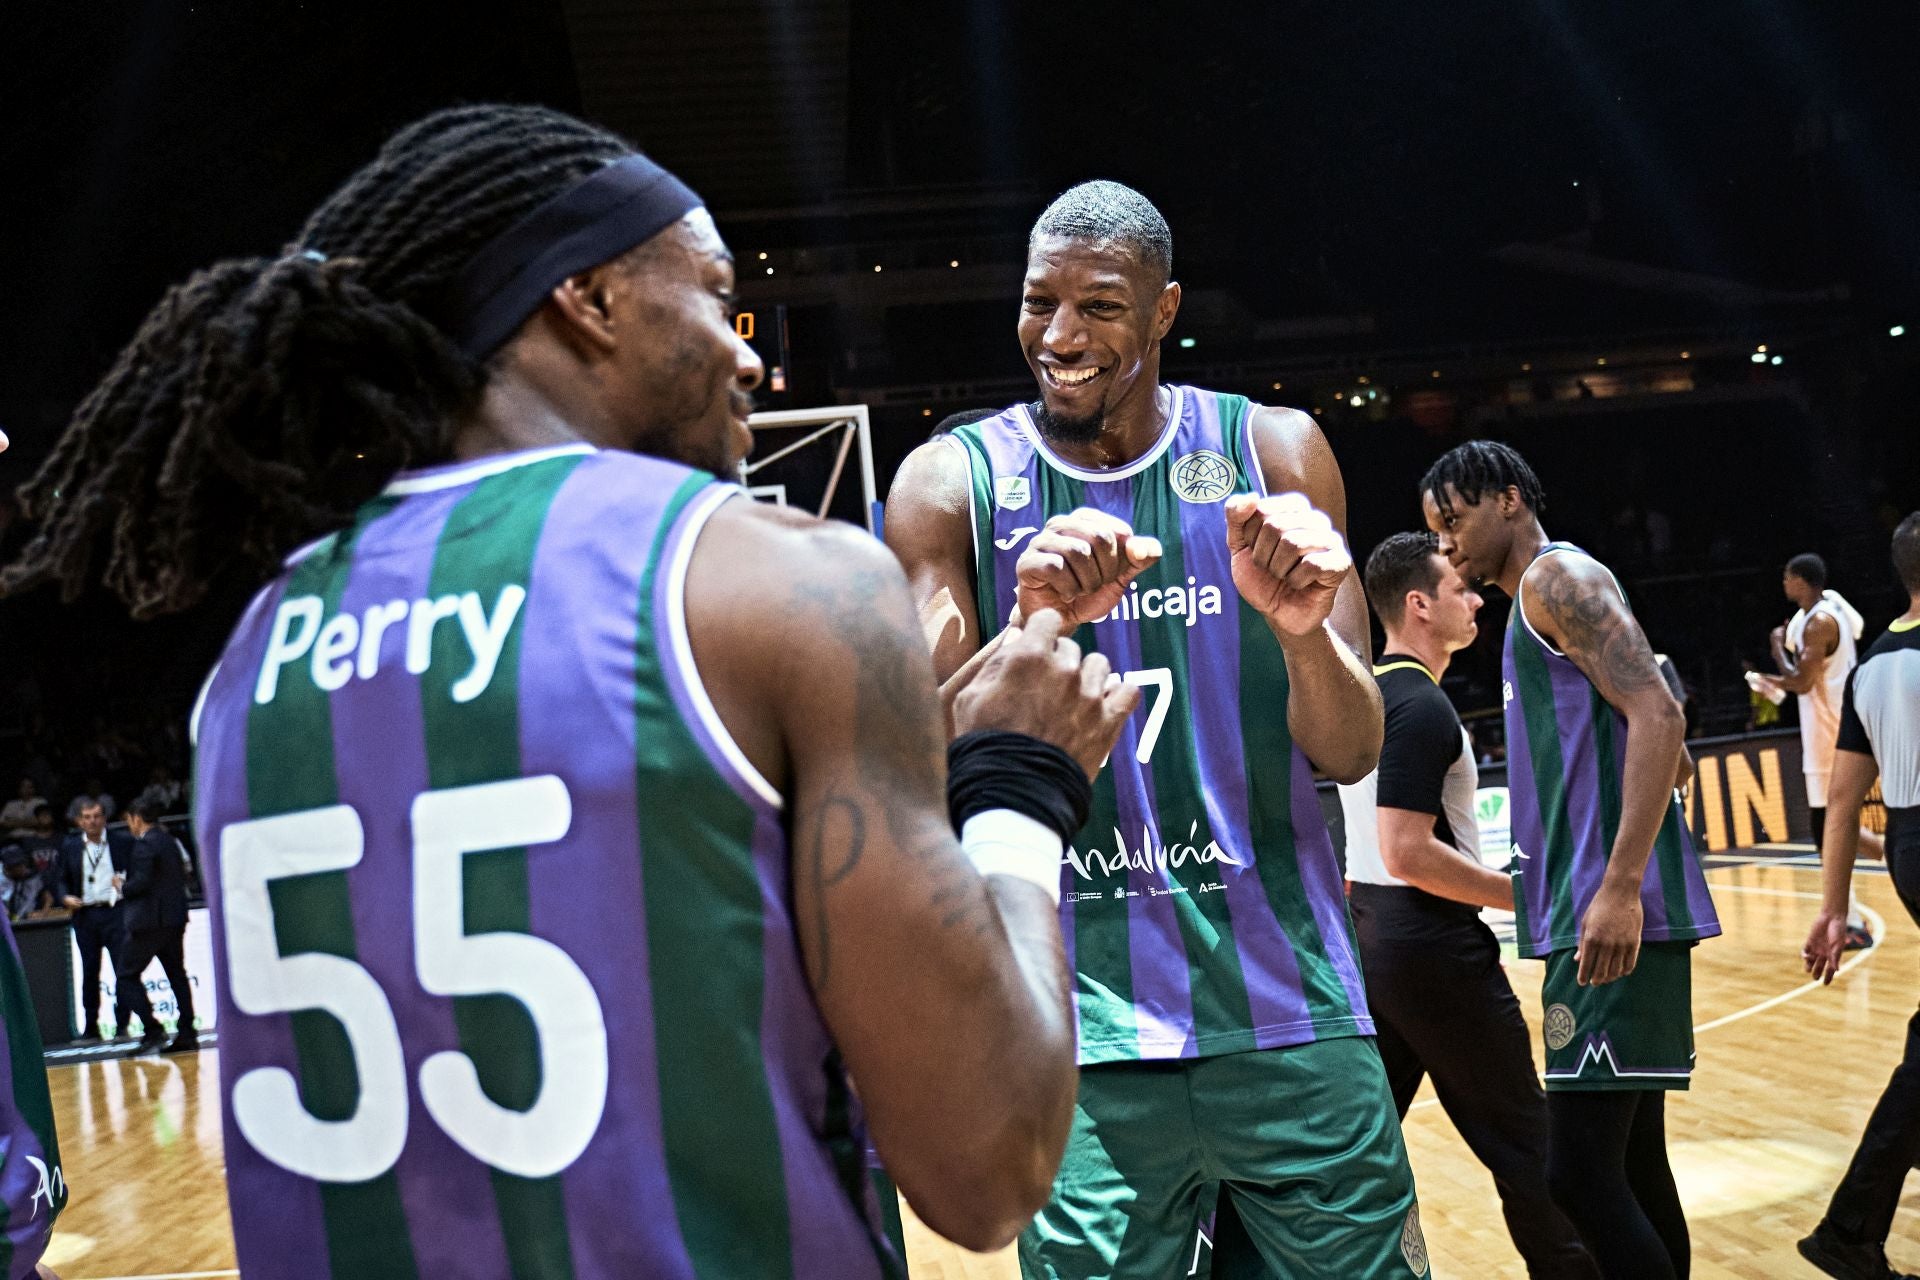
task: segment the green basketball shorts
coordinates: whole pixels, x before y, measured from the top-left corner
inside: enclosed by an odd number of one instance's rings
[[[1555,951],[1548,958],[1542,993],[1546,1055],[1545,1087],[1548,1091],[1688,1089],[1694,1060],[1691,1000],[1691,942],[1642,943],[1634,972],[1607,985],[1578,987],[1574,949]]]
[[[1304,1045],[1179,1061],[1100,1064],[1083,1068],[1071,1135],[1052,1199],[1019,1240],[1019,1259],[1025,1280],[1157,1280],[1189,1276],[1198,1263],[1196,1225],[1208,1220],[1219,1197],[1231,1195],[1256,1257],[1237,1262],[1214,1258],[1214,1276],[1226,1261],[1237,1275],[1287,1276],[1295,1280],[1405,1280],[1430,1274],[1414,1188],[1389,1087],[1372,1038],[1342,1037]]]

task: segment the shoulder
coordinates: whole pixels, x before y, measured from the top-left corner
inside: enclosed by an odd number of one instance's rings
[[[968,510],[968,496],[971,483],[970,461],[966,446],[952,434],[928,440],[913,450],[902,463],[888,491],[887,506],[891,517],[896,507],[911,506],[949,515],[965,515]]]
[[[1451,702],[1440,688],[1422,672],[1410,669],[1390,672],[1380,677],[1385,714],[1389,722],[1388,731],[1390,735],[1404,734],[1413,735],[1429,745],[1457,738],[1459,720]]]
[[[1617,580],[1608,568],[1586,552],[1573,548],[1554,548],[1540,554],[1522,574],[1524,584],[1541,592],[1550,604],[1570,589],[1606,588],[1619,597]]]
[[[849,589],[861,587],[876,589],[884,582],[905,580],[897,560],[885,545],[864,530],[842,521],[820,519],[792,509],[754,501],[742,497],[721,504],[709,520],[694,558],[696,574],[703,563],[721,574],[728,593],[759,612],[777,615],[793,591],[804,591],[811,584],[840,584]]]
[[[1345,496],[1340,470],[1325,436],[1318,424],[1308,415],[1286,406],[1256,406],[1251,410],[1250,441],[1268,493],[1301,492],[1331,514],[1344,518]]]

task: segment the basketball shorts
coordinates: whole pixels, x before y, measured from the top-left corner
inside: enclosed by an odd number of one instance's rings
[[[1576,984],[1577,966],[1573,948],[1549,954],[1542,994],[1546,1053],[1545,1087],[1547,1091],[1688,1089],[1694,1060],[1691,1000],[1691,942],[1642,943],[1634,972],[1610,984],[1582,987]]]
[[[1213,1276],[1284,1276],[1300,1280],[1402,1280],[1430,1275],[1413,1183],[1385,1073],[1371,1037],[1343,1037],[1304,1045],[1172,1062],[1109,1063],[1082,1068],[1072,1131],[1052,1199],[1021,1237],[1018,1252],[1024,1280],[1132,1280],[1193,1275],[1204,1243],[1195,1235],[1221,1197],[1230,1197],[1245,1230],[1248,1257],[1213,1257]]]

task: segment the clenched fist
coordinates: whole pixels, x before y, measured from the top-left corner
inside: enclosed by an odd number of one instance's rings
[[[1239,493],[1226,501],[1227,536],[1234,583],[1243,598],[1281,631],[1291,635],[1306,635],[1322,625],[1330,616],[1338,587],[1354,566],[1344,538],[1333,527],[1329,517],[1298,492],[1259,498]]]
[[[1031,618],[1044,609],[1060,612],[1070,633],[1077,625],[1104,617],[1116,607],[1130,582],[1160,558],[1163,549],[1156,538],[1134,535],[1129,525],[1115,516],[1090,508],[1052,517],[1019,558],[1016,569],[1019,617]]]

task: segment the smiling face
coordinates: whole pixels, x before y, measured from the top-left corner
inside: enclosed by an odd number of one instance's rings
[[[622,337],[604,385],[628,427],[630,449],[679,461],[732,479],[753,445],[747,418],[752,410],[751,392],[763,378],[763,362],[734,330],[734,261],[705,209],[697,209],[640,249],[625,279],[631,287],[617,291],[614,303]]]
[[[1060,443],[1089,443],[1098,438],[1107,421],[1131,411],[1151,411],[1158,389],[1159,343],[1170,328],[1179,305],[1179,285],[1164,281],[1133,247],[1122,243],[1042,234],[1030,246],[1018,332],[1023,352],[1040,388],[1041,412],[1035,417],[1043,434]]]
[[[1477,503],[1466,503],[1451,484],[1447,486],[1445,508],[1431,492],[1422,494],[1422,508],[1427,528],[1437,536],[1438,550],[1469,587],[1497,581],[1511,551],[1513,535],[1512,513],[1519,508],[1518,492],[1511,487],[1498,493],[1485,493]]]

